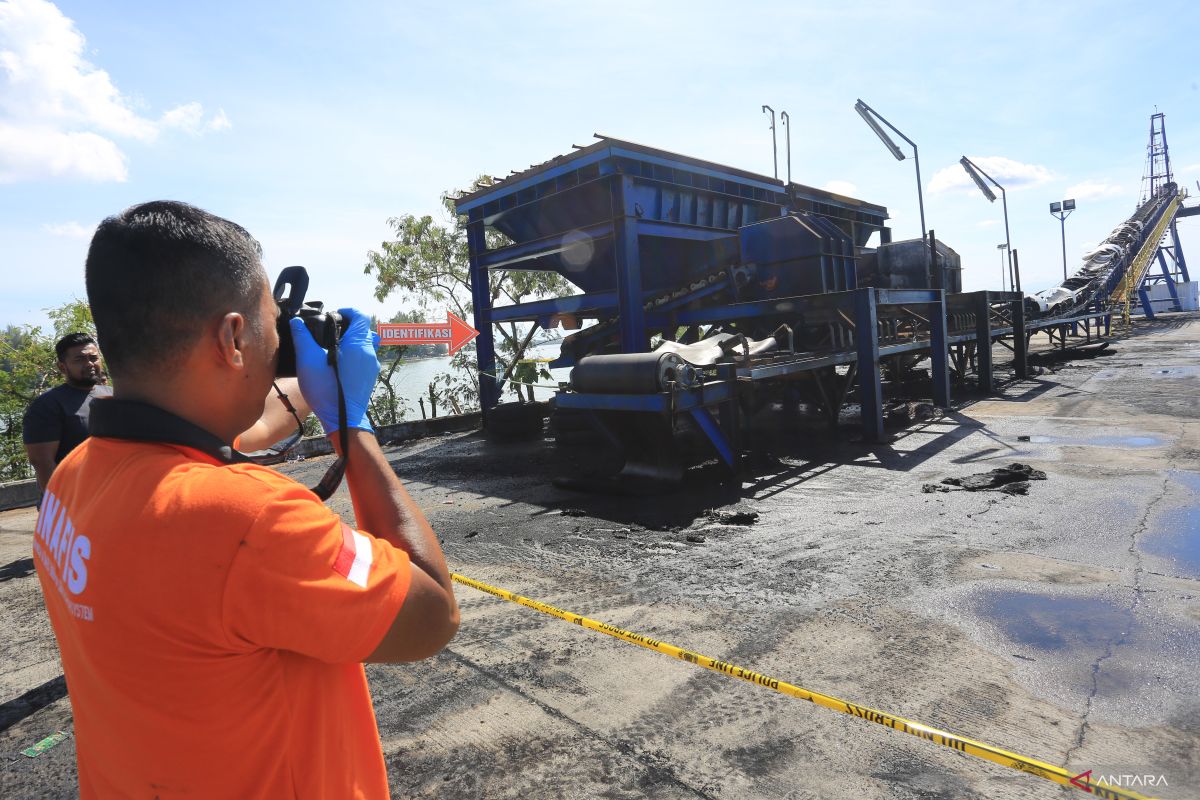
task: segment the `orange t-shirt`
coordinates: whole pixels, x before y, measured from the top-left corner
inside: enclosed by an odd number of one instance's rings
[[[33,546],[37,570],[60,650],[74,714],[81,797],[171,798],[387,798],[386,770],[362,661],[378,646],[405,598],[411,575],[407,554],[387,542],[349,528],[305,487],[271,470],[251,464],[226,465],[187,447],[92,437],[70,454],[55,470],[42,505]]]

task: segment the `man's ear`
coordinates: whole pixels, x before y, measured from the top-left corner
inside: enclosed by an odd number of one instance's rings
[[[220,359],[226,364],[232,367],[239,368],[244,367],[244,350],[246,343],[245,338],[248,331],[247,321],[243,315],[237,312],[231,312],[224,315],[219,322],[217,332],[217,346]]]
[[[56,361],[56,366],[58,370],[63,377],[69,377],[66,365],[63,361],[59,360],[60,361]]]

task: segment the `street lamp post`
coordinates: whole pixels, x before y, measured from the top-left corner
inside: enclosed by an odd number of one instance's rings
[[[1019,276],[1013,266],[1012,252],[1007,211],[1006,192],[1003,186],[992,178],[964,155],[960,160],[960,163],[976,184],[987,199],[992,203],[996,199],[994,194],[984,181],[984,177],[998,188],[1002,193],[1006,238],[1006,248],[1008,252],[1010,279],[1010,285],[1014,291],[1021,291]]]
[[[1002,290],[1007,291],[1005,277],[1005,253],[1008,249],[1008,243],[999,243],[996,248],[1000,251],[1001,274],[1002,282]]]
[[[762,113],[770,113],[771,117],[771,123],[770,128],[772,136],[773,157],[774,177],[778,179],[777,147],[776,138],[776,114],[774,110],[771,106],[764,104],[762,107]]]
[[[913,148],[916,176],[922,241],[927,248],[927,267],[929,278],[933,281],[935,258],[931,245],[927,240],[923,203],[923,196],[919,165],[919,155],[917,145],[903,133],[859,98],[855,106],[855,110],[886,146],[897,160],[903,161],[906,156],[900,148],[879,125],[880,121],[907,142]]]
[[[1059,218],[1062,236],[1063,274],[1064,281],[1067,281],[1067,267],[1065,243],[1065,220],[1076,207],[1076,201],[1073,199],[1050,203],[1050,211],[1052,215]]]

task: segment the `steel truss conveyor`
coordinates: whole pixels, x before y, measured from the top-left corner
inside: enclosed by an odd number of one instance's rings
[[[1030,296],[1027,301],[1031,314],[1063,316],[1082,313],[1087,310],[1116,309],[1127,320],[1135,297],[1149,318],[1155,316],[1144,285],[1156,257],[1169,291],[1174,309],[1179,310],[1179,298],[1160,244],[1169,235],[1173,243],[1172,253],[1184,282],[1189,280],[1179,241],[1176,222],[1181,209],[1181,196],[1175,183],[1168,183],[1141,205],[1130,218],[1116,227],[1108,237],[1084,257],[1084,262],[1077,272],[1058,286]]]

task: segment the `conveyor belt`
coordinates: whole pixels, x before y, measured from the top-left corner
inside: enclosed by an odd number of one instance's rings
[[[1060,316],[1082,310],[1097,301],[1102,305],[1125,304],[1144,277],[1158,245],[1179,209],[1179,198],[1174,184],[1168,184],[1163,192],[1143,203],[1131,217],[1116,227],[1110,235],[1085,257],[1083,266],[1058,286],[1027,296],[1026,305],[1031,316]]]
[[[1110,297],[1111,301],[1124,306],[1124,315],[1128,318],[1131,299],[1134,292],[1141,284],[1157,251],[1159,245],[1165,235],[1179,208],[1179,197],[1171,197],[1166,209],[1150,233],[1143,241],[1141,248]]]

